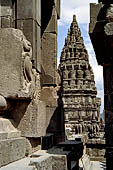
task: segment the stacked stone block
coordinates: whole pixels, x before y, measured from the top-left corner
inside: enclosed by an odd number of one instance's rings
[[[43,85],[50,86],[56,86],[56,78],[57,62],[57,58],[56,60],[57,54],[57,20],[59,17],[59,9],[60,9],[58,1],[49,1],[47,0],[46,2],[43,0],[42,1],[42,3],[43,7],[41,12],[42,14],[42,32],[41,30],[42,38],[42,53],[41,55],[42,59],[42,63],[43,81]]]
[[[0,97],[4,99],[0,101],[0,147],[1,149],[3,142],[5,147],[9,141],[8,148],[4,150],[6,151],[1,150],[0,154],[4,157],[4,153],[10,149],[10,145],[17,145],[17,149],[20,150],[18,158],[16,155],[17,151],[13,154],[13,149],[10,157],[9,152],[7,158],[5,162],[0,161],[0,166],[7,164],[23,157],[28,154],[37,150],[41,147],[42,142],[41,137],[46,135],[48,133],[53,133],[50,135],[55,136],[56,143],[62,140],[62,134],[64,125],[62,115],[62,106],[58,104],[58,98],[57,91],[58,91],[56,79],[57,75],[57,70],[56,72],[57,64],[57,20],[60,16],[60,1],[54,0],[12,0],[0,0],[0,51],[1,49],[0,58],[1,56],[0,65],[0,78],[1,76],[0,85]],[[2,127],[5,122],[7,122],[7,126],[6,129]],[[10,136],[10,139],[4,138],[4,135]],[[19,141],[24,144],[19,146]],[[11,120],[12,126],[9,126]],[[11,159],[12,155],[15,156],[12,157],[16,159]],[[12,137],[16,138],[13,141]],[[11,136],[12,134],[17,136]]]
[[[21,30],[22,30],[27,39],[31,42],[33,50],[33,56],[32,61],[34,65],[35,68],[40,72],[41,72],[41,1],[39,0],[27,0],[29,1],[23,0],[17,0],[11,1],[13,0],[9,0],[3,1],[5,0],[0,0],[0,27],[3,28],[11,28],[11,27],[20,29]]]

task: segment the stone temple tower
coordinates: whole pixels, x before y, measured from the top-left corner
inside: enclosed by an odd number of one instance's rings
[[[87,127],[93,123],[91,122],[99,122],[100,118],[100,107],[101,103],[100,98],[96,98],[97,92],[97,90],[95,86],[94,75],[92,68],[89,63],[88,54],[86,49],[84,45],[83,38],[81,37],[81,33],[76,20],[76,16],[74,14],[73,19],[73,20],[71,24],[70,29],[68,32],[67,37],[65,40],[65,44],[61,54],[60,63],[59,68],[61,77],[62,89],[63,90],[62,95],[64,110],[65,117],[65,121],[66,125],[73,124],[77,125],[82,124],[84,123],[84,127]],[[79,132],[79,133],[83,133],[83,129]]]

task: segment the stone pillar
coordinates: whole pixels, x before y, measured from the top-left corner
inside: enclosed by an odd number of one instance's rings
[[[113,120],[113,63],[113,57],[112,59],[113,51],[113,12],[112,14],[113,8],[113,4],[109,4],[113,2],[110,0],[107,1],[103,0],[98,1],[103,3],[96,4],[92,4],[90,5],[91,9],[90,23],[90,31],[89,29],[90,36],[95,52],[98,63],[98,64],[103,66],[104,86],[104,99],[105,119],[105,128],[106,146],[106,160],[107,168],[108,170],[112,170],[113,166]]]
[[[108,146],[112,146],[113,148],[113,129],[112,131],[113,125],[113,65],[104,65],[103,69],[104,71],[104,102],[105,100],[104,104],[105,114],[106,132],[106,142]]]
[[[14,16],[15,11],[14,10],[15,2],[12,2],[12,0],[7,0],[3,1],[5,0],[0,0],[0,28],[7,28],[14,27],[14,21],[13,23],[14,19],[14,17],[15,15]]]
[[[104,79],[104,102],[105,118],[105,129],[106,145],[106,160],[107,168],[108,170],[112,170],[113,164],[112,159],[113,161],[113,66],[112,64],[106,65],[106,63],[103,67]]]
[[[27,39],[31,42],[33,50],[33,58],[32,58],[34,66],[40,73],[41,69],[41,0],[17,0],[16,9],[16,14],[15,18],[16,22],[16,26],[17,28],[22,30]]]
[[[59,12],[59,9],[57,7],[57,3],[53,0],[51,2],[48,0],[47,1],[43,0],[41,1],[42,9],[42,43],[42,52],[41,56],[42,66],[43,82],[43,85],[51,85],[55,86],[56,84],[56,79],[57,61],[57,8]]]

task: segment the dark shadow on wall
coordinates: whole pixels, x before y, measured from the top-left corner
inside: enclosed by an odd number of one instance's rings
[[[107,11],[108,7],[109,9],[109,4],[105,5],[100,9],[97,19],[99,21],[105,20]]]
[[[42,36],[51,18],[52,14],[52,12],[54,4],[54,0],[41,0],[41,36]]]

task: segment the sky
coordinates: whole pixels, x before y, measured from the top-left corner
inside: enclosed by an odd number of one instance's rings
[[[98,3],[98,0],[61,0],[61,14],[60,19],[58,22],[58,64],[61,53],[61,51],[64,45],[65,39],[66,36],[67,38],[67,33],[71,23],[73,19],[73,15],[75,14],[77,19],[77,21],[81,30],[85,45],[88,51],[89,57],[89,61],[93,69],[95,77],[95,81],[98,93],[97,96],[101,98],[101,103],[102,101],[101,108],[101,113],[103,112],[104,106],[104,98],[103,81],[103,69],[102,67],[98,65],[93,48],[88,33],[90,18],[90,3]]]

